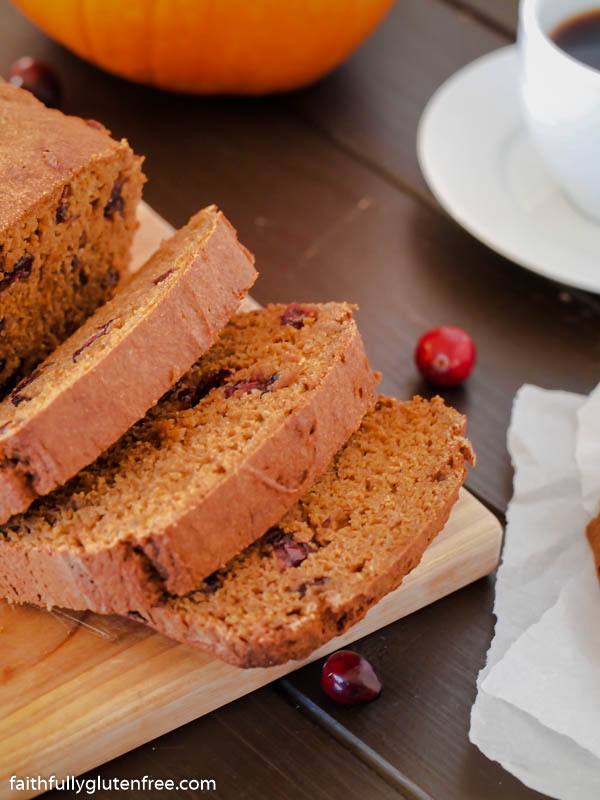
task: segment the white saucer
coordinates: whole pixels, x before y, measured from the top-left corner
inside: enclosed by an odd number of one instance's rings
[[[547,277],[575,287],[600,293],[600,225],[571,205],[546,171],[525,129],[521,116],[517,79],[517,53],[514,45],[486,55],[460,70],[438,89],[429,102],[419,124],[417,146],[420,165],[428,185],[440,203],[459,224],[491,248],[522,266]]]

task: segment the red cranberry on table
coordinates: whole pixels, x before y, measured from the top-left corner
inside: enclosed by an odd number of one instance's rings
[[[322,670],[321,679],[322,688],[330,698],[341,704],[350,705],[365,703],[373,700],[378,697],[382,690],[382,685],[369,661],[356,652],[348,650],[342,650],[331,655],[325,663]]]
[[[429,331],[422,336],[417,345],[415,352],[415,362],[423,377],[432,384],[445,387],[451,387],[459,385],[471,374],[476,358],[476,352],[474,344],[471,338],[463,329],[454,326],[444,325]]]
[[[61,91],[60,84],[54,72],[45,64],[28,56],[24,56],[16,61],[10,68],[8,75],[8,83],[30,91],[39,100],[49,107],[54,108],[58,107],[60,103]]]

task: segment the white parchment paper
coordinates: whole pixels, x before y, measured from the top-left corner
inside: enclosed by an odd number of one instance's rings
[[[576,444],[576,458],[580,472],[581,488],[584,507],[591,517],[598,513],[600,502],[600,383],[578,410],[578,432]]]
[[[478,679],[478,695],[472,711],[470,738],[482,751],[534,789],[563,800],[598,800],[600,794],[600,592],[584,527],[600,505],[600,391],[596,390],[589,398],[524,385],[515,398],[508,442],[515,470],[514,493],[508,511],[503,559],[497,578],[495,609],[497,624],[487,662]],[[582,491],[588,496],[584,507]]]

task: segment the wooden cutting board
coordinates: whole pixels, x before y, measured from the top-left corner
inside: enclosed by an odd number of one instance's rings
[[[241,670],[182,646],[131,621],[87,613],[64,611],[47,612],[30,607],[16,607],[0,602],[0,798],[14,797],[9,788],[9,777],[76,775],[86,771],[241,696],[299,667],[346,645],[462,587],[494,570],[499,557],[502,533],[498,520],[464,489],[444,530],[431,544],[418,567],[407,576],[401,587],[378,603],[363,620],[304,660],[268,669]],[[138,267],[170,231],[170,226],[148,207],[142,204],[134,260]],[[18,792],[21,798],[31,797],[35,792]]]

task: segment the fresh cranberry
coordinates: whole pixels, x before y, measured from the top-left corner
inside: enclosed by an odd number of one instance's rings
[[[60,105],[61,91],[60,84],[54,72],[45,64],[28,56],[19,59],[10,67],[8,75],[8,82],[13,85],[29,91],[39,100],[48,107],[55,108]]]
[[[423,377],[434,385],[449,387],[456,386],[463,382],[470,374],[474,366],[476,358],[476,351],[471,337],[459,327],[444,325],[429,331],[422,336],[417,345],[415,352],[415,362]]]
[[[350,705],[365,703],[376,699],[382,691],[382,685],[370,663],[358,653],[348,650],[342,650],[331,655],[324,664],[321,677],[322,688],[330,698],[341,704]]]

